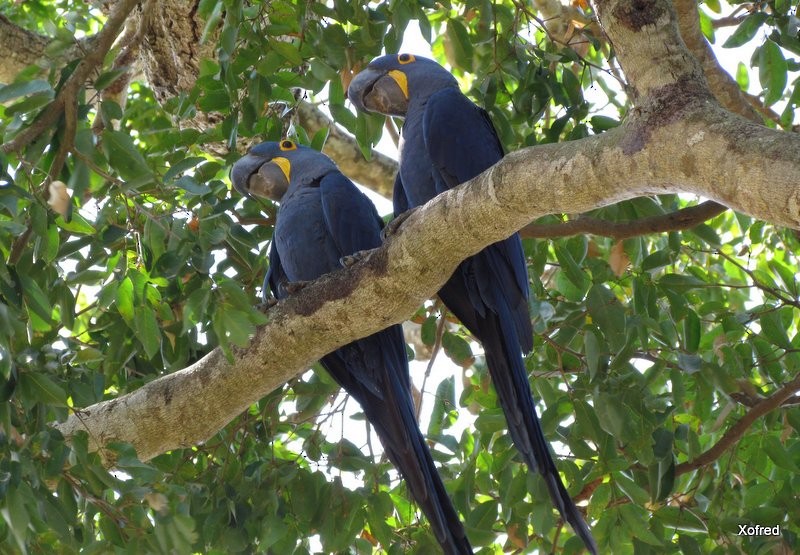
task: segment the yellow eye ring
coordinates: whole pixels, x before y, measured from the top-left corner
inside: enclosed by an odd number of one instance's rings
[[[286,151],[295,150],[297,147],[293,141],[287,139],[280,141],[279,147],[281,151]]]
[[[403,65],[411,63],[415,61],[415,57],[411,54],[407,54],[406,53],[402,54],[399,54],[397,58],[398,62]]]

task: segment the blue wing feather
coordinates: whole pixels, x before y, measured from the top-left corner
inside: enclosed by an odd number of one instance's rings
[[[428,102],[423,119],[423,136],[429,157],[441,176],[441,184],[436,188],[450,189],[473,178],[499,161],[504,155],[502,146],[487,113],[455,89],[444,89],[432,95]],[[512,312],[522,350],[526,353],[532,349],[532,329],[528,312],[528,279],[525,258],[519,234],[514,234],[509,238],[491,245],[475,256],[479,278],[476,287],[482,289],[490,283],[494,289],[498,286]],[[481,290],[482,301],[491,304],[493,295]],[[495,279],[485,280],[486,272],[490,272]]]
[[[520,351],[529,352],[533,347],[532,329],[528,308],[528,284],[526,263],[519,234],[491,245],[461,264],[439,292],[444,303],[481,342],[484,348],[490,373],[513,440],[529,467],[542,475],[554,504],[592,553],[597,553],[597,547],[583,518],[563,485],[536,413],[525,366]],[[422,146],[417,121],[409,115],[406,121],[409,131],[402,160],[403,185],[406,198],[428,201],[432,191],[439,193],[468,181],[498,162],[503,156],[502,146],[487,114],[454,88],[447,88],[430,95],[422,119]],[[427,161],[433,166],[433,171],[425,166]]]
[[[352,182],[339,172],[333,172],[322,178],[319,186],[321,197],[322,210],[329,233],[339,250],[340,257],[360,251],[379,247],[381,243],[380,234],[383,222],[372,203]]]
[[[404,477],[413,496],[429,520],[439,542],[447,555],[464,555],[472,553],[465,531],[441,481],[429,450],[416,422],[402,327],[395,325],[374,334],[343,346],[321,358],[322,365],[341,386],[359,402],[367,418],[378,434],[389,458]],[[331,172],[309,186],[285,198],[280,210],[273,243],[270,252],[270,270],[264,284],[279,298],[287,295],[282,285],[285,281],[316,278],[339,267],[339,257],[380,246],[380,231],[383,223],[369,199],[339,172]]]

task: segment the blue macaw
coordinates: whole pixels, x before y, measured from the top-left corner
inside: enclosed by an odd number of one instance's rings
[[[358,110],[404,117],[399,171],[393,193],[395,216],[427,202],[437,195],[471,179],[496,163],[505,155],[489,115],[460,92],[456,79],[435,61],[409,54],[383,56],[374,60],[352,80],[348,89],[348,97]],[[596,544],[581,514],[563,485],[537,416],[522,355],[531,351],[533,344],[532,326],[528,308],[528,279],[526,263],[519,234],[493,244],[461,263],[439,292],[441,300],[483,345],[490,373],[513,440],[530,469],[543,475],[554,505],[592,553],[596,553]]]
[[[309,281],[342,267],[341,260],[358,252],[380,246],[383,223],[369,199],[323,154],[289,140],[259,144],[233,166],[231,178],[236,189],[247,196],[255,195],[281,202],[269,255],[269,268],[264,287],[280,299],[288,296],[287,284]],[[368,420],[375,429],[390,459],[404,477],[413,496],[427,517],[444,552],[449,555],[464,555],[473,552],[457,513],[448,496],[417,423],[413,405],[404,337],[400,324],[339,348],[321,359],[321,364],[346,391],[359,402]]]

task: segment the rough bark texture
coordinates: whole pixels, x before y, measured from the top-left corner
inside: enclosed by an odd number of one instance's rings
[[[595,10],[616,51],[624,71],[634,88],[636,106],[622,126],[602,135],[566,143],[537,146],[512,153],[474,180],[440,196],[413,213],[394,236],[360,263],[324,277],[270,310],[270,323],[259,329],[249,348],[238,352],[231,363],[216,350],[191,367],[163,377],[130,394],[86,408],[58,426],[68,436],[82,429],[88,430],[95,449],[114,439],[132,442],[142,460],[166,451],[204,441],[253,402],[299,373],[321,355],[341,345],[409,317],[424,299],[431,297],[462,259],[522,227],[535,218],[546,214],[583,212],[629,198],[656,193],[683,192],[698,194],[774,224],[800,228],[800,136],[771,130],[724,110],[710,92],[701,66],[682,41],[672,3],[666,0],[607,0],[595,2]]]
[[[10,83],[21,70],[41,59],[48,43],[48,39],[19,27],[10,22],[6,17],[0,15],[0,50],[3,54],[3,62],[0,66],[0,83]]]
[[[702,66],[710,87],[719,102],[729,110],[753,121],[760,121],[760,117],[749,103],[746,97],[734,79],[722,68],[701,31],[696,0],[674,0],[681,35],[687,46]]]
[[[65,435],[86,427],[97,447],[113,438],[131,441],[143,459],[206,439],[248,405],[306,368],[309,363],[335,347],[409,317],[423,300],[431,296],[460,261],[490,243],[506,237],[536,217],[552,213],[585,211],[621,200],[654,193],[689,192],[711,198],[755,217],[791,227],[800,228],[800,136],[767,129],[721,109],[707,90],[698,65],[679,40],[674,14],[668,2],[654,2],[655,17],[634,17],[624,7],[628,2],[598,2],[597,9],[619,52],[623,67],[641,80],[634,83],[640,92],[638,108],[624,125],[606,134],[566,143],[537,146],[515,152],[477,178],[438,197],[414,213],[385,245],[356,266],[328,275],[270,311],[271,322],[259,330],[250,348],[237,354],[235,363],[227,363],[217,350],[192,367],[154,381],[137,392],[91,407],[60,426]],[[635,47],[644,40],[649,48]],[[648,67],[663,62],[663,69]]]

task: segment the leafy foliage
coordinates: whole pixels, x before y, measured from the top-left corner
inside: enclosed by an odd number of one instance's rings
[[[100,454],[90,452],[85,434],[68,444],[47,424],[83,407],[135,390],[161,374],[185,367],[216,346],[244,345],[263,317],[255,308],[276,208],[231,195],[225,177],[240,139],[278,139],[288,131],[319,147],[326,132],[310,137],[289,112],[299,89],[325,98],[332,117],[368,150],[385,132],[382,118],[353,115],[343,104],[347,78],[384,49],[396,52],[411,21],[417,22],[435,57],[451,66],[467,93],[490,112],[506,148],[583,138],[617,125],[628,108],[611,48],[589,25],[558,30],[542,24],[541,16],[517,1],[329,3],[200,1],[197,12],[207,22],[202,39],[215,42],[215,58],[200,61],[197,83],[160,104],[148,83],[134,81],[123,101],[81,90],[73,146],[62,168],[56,168],[59,148],[71,139],[65,118],[24,149],[0,156],[0,551],[16,552],[329,552],[372,553],[378,543],[391,553],[431,553],[436,547],[388,461],[372,456],[373,445],[329,432],[347,404],[325,374],[314,372],[263,399],[204,445],[165,454],[143,464],[128,445],[118,444]],[[524,241],[530,265],[535,347],[527,362],[547,435],[562,446],[559,466],[573,495],[588,500],[587,512],[602,551],[652,553],[798,550],[800,415],[795,396],[729,440],[733,425],[796,377],[800,368],[800,295],[797,284],[800,242],[796,233],[727,212],[692,229],[617,241],[594,236]],[[528,475],[508,439],[478,345],[434,305],[418,312],[424,344],[441,350],[460,369],[426,386],[427,436],[472,542],[488,554],[527,549],[578,551],[579,543],[558,522],[539,477]],[[799,98],[797,12],[789,1],[748,4],[725,47],[748,45],[753,52],[735,77],[745,87],[756,70],[764,105],[781,112],[766,123],[791,128]],[[15,82],[0,87],[0,132],[5,143],[25,132],[62,89],[76,62],[26,69]],[[18,24],[53,37],[53,54],[100,28],[104,16],[83,2],[14,2],[6,15]],[[612,223],[673,212],[689,202],[673,195],[622,202],[591,214]],[[72,217],[48,209],[46,182],[61,179],[72,193]],[[109,88],[118,75],[112,52],[94,76],[95,91]],[[704,30],[713,41],[713,19],[730,8],[708,0],[700,12]],[[739,524],[780,526],[780,536],[739,537]],[[719,444],[726,448],[702,467],[691,463]],[[364,426],[356,412],[346,429]]]

